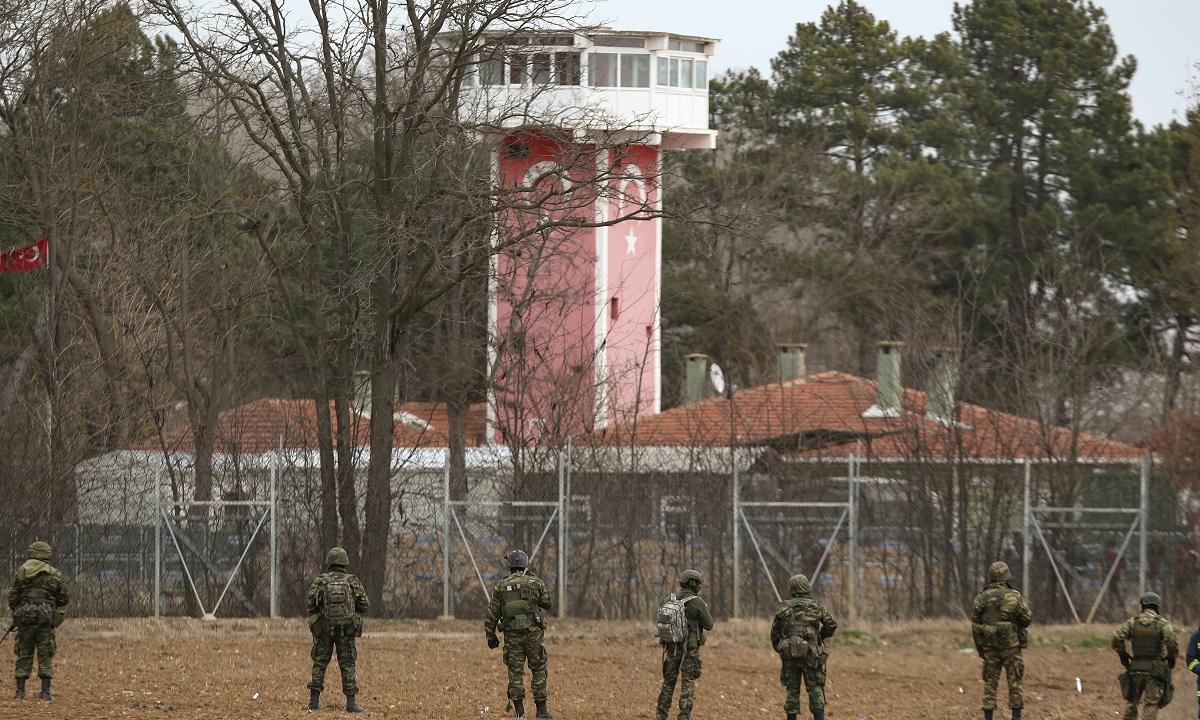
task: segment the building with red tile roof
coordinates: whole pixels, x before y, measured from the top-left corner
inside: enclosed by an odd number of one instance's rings
[[[931,417],[927,392],[905,388],[900,395],[900,405],[894,413],[869,412],[879,398],[877,381],[839,372],[824,372],[786,381],[748,388],[669,409],[661,413],[575,438],[576,445],[600,446],[772,448],[782,455],[797,458],[843,458],[861,448],[864,457],[901,460],[1068,461],[1136,462],[1146,454],[1141,447],[959,401],[956,419]]]
[[[286,450],[304,450],[318,448],[316,404],[312,399],[262,398],[221,412],[217,426],[214,452],[224,454],[254,454],[270,452],[282,446]],[[393,445],[397,448],[448,448],[449,414],[445,403],[411,402],[396,407]],[[139,443],[136,450],[166,450],[172,453],[193,453],[195,449],[190,423],[181,422],[165,430],[161,437],[152,436]],[[466,446],[473,447],[484,446],[486,438],[486,410],[481,402],[467,408]],[[369,446],[369,414],[351,410],[350,444],[355,447]],[[338,432],[337,415],[331,402],[330,412],[334,437]]]

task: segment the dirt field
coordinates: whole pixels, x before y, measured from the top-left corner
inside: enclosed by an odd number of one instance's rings
[[[303,717],[309,669],[307,632],[300,621],[110,621],[78,620],[64,627],[60,637],[54,702],[11,701],[11,678],[1,687],[0,719],[172,718],[178,720]],[[979,663],[973,653],[960,652],[965,635],[946,623],[863,627],[843,633],[829,661],[828,716],[832,720],[897,720],[979,718]],[[369,718],[503,718],[505,675],[499,651],[488,651],[476,622],[372,622],[360,644],[360,698]],[[648,624],[559,621],[549,628],[551,710],[566,720],[651,719],[658,688],[660,655]],[[1026,654],[1026,717],[1031,720],[1117,717],[1122,706],[1115,678],[1120,665],[1107,646],[1108,627],[1036,628],[1034,646]],[[765,645],[766,622],[719,623],[705,647],[695,719],[783,718],[777,659]],[[1181,665],[1176,670],[1177,700],[1159,716],[1165,720],[1196,717],[1193,680]],[[335,665],[323,700],[341,701]],[[316,716],[344,717],[341,710],[323,709]],[[1076,692],[1076,676],[1081,679],[1083,692]]]

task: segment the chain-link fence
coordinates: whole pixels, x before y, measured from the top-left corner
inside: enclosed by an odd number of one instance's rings
[[[481,616],[490,590],[505,572],[503,557],[518,546],[534,556],[533,569],[549,581],[557,606],[573,617],[647,618],[686,567],[704,573],[704,594],[720,615],[763,616],[774,611],[792,573],[811,575],[815,594],[842,618],[963,617],[990,561],[1006,560],[1043,620],[1112,620],[1126,615],[1143,588],[1158,591],[1175,618],[1194,620],[1200,567],[1186,520],[1192,499],[1137,458],[1078,460],[878,458],[857,447],[845,455],[788,452],[766,447],[575,445],[513,452],[507,448],[467,447],[463,478],[452,481],[446,449],[396,450],[392,482],[393,502],[386,578],[376,606],[386,616]],[[217,456],[211,505],[187,503],[195,487],[190,455],[128,450],[88,461],[76,469],[78,511],[52,533],[56,564],[72,582],[75,613],[103,615],[196,615],[222,603],[217,615],[268,615],[274,586],[277,613],[300,616],[308,584],[323,566],[321,472],[316,452],[299,446]],[[0,536],[0,556],[10,574],[20,565],[31,537],[12,524]],[[364,494],[358,491],[351,511],[361,524]],[[351,476],[360,488],[365,484],[365,463]]]

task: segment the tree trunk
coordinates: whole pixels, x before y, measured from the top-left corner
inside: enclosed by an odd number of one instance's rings
[[[390,543],[391,497],[391,461],[394,427],[394,398],[396,382],[395,364],[386,350],[389,344],[385,336],[381,341],[383,346],[372,370],[371,420],[370,425],[371,438],[366,497],[366,530],[363,551],[363,582],[368,595],[378,601],[381,607],[386,607],[383,596],[388,550]],[[387,324],[385,315],[382,323]]]

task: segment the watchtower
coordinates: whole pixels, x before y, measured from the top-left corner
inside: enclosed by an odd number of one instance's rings
[[[711,38],[596,28],[567,33],[497,34],[492,51],[478,59],[464,95],[464,109],[493,130],[493,178],[500,192],[528,192],[528,207],[504,206],[496,224],[494,243],[520,240],[493,257],[489,304],[489,367],[494,381],[489,402],[489,437],[498,442],[508,439],[531,442],[591,430],[658,411],[661,404],[661,270],[662,152],[715,147],[716,132],[708,128],[708,67],[719,43]]]

